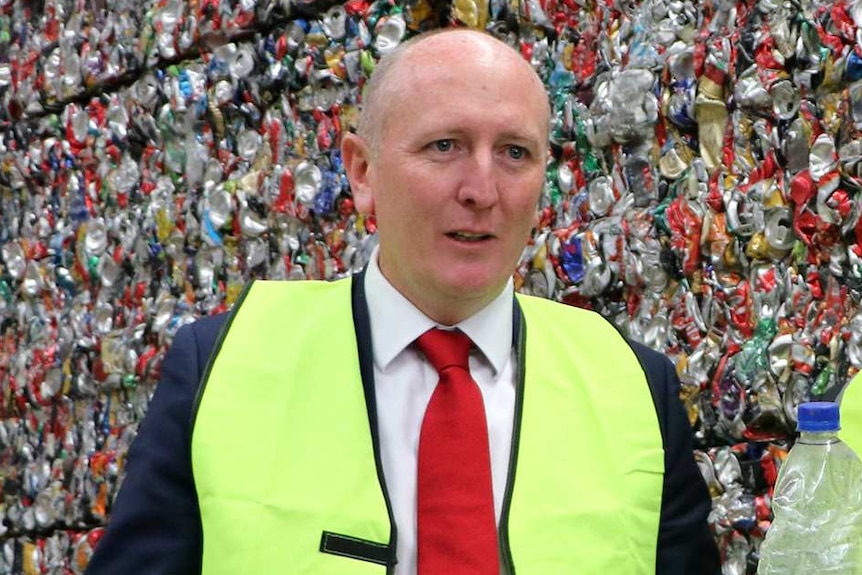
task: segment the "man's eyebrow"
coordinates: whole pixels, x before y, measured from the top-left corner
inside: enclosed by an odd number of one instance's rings
[[[512,140],[521,143],[535,144],[542,145],[545,141],[545,139],[540,132],[516,131],[507,131],[502,134],[500,139],[505,140]]]

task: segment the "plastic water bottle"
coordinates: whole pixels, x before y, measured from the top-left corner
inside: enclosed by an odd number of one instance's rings
[[[862,575],[862,462],[852,450],[836,437],[840,428],[838,404],[829,402],[813,402],[799,405],[797,419],[800,436],[788,455],[779,473],[772,502],[774,519],[761,546],[758,575]]]

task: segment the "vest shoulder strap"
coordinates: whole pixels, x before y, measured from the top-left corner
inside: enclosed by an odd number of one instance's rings
[[[388,510],[380,485],[360,371],[356,338],[353,325],[350,280],[331,282],[254,282],[237,306],[203,386],[192,436],[192,464],[203,529],[203,574],[272,573],[287,568],[295,574],[335,573],[381,575],[388,570],[391,529]]]
[[[663,484],[664,456],[662,439],[652,395],[643,370],[633,350],[612,325],[599,314],[535,297],[517,296],[523,312],[521,358],[523,381],[519,410],[517,458],[509,521],[509,534],[514,563],[519,566],[519,574],[570,573],[573,564],[583,574],[628,573],[654,573]]]

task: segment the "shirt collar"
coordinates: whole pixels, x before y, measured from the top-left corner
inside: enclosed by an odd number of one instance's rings
[[[400,293],[383,275],[377,263],[378,248],[374,249],[365,272],[365,289],[370,319],[373,351],[375,366],[383,372],[400,353],[425,331],[434,327],[456,327],[468,335],[492,366],[496,378],[505,367],[511,353],[513,321],[513,282],[510,278],[501,292],[495,299],[477,313],[454,326],[441,326],[425,315]]]

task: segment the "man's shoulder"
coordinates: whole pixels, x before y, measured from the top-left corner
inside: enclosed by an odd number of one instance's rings
[[[216,343],[224,327],[229,316],[229,312],[223,312],[215,314],[201,317],[183,326],[178,330],[174,340],[174,345],[191,345],[195,347],[199,355],[199,359],[205,362]]]
[[[644,344],[626,337],[626,340],[637,356],[645,370],[649,373],[661,374],[664,375],[668,368],[672,367],[672,363],[668,357],[662,353]]]
[[[190,324],[190,325],[194,327],[197,336],[204,334],[208,334],[212,332],[218,333],[221,329],[229,316],[229,312],[223,312],[215,314],[200,317]]]

